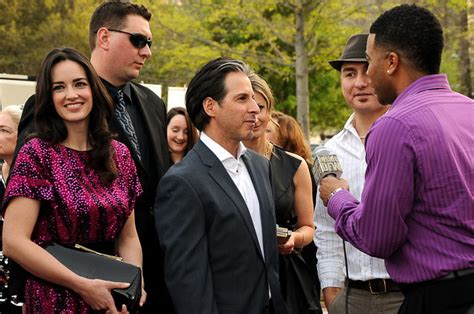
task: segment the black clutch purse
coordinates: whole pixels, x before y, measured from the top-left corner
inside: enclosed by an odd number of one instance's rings
[[[73,248],[65,247],[55,243],[44,248],[66,267],[78,275],[91,279],[98,279],[110,281],[131,283],[129,287],[124,289],[113,289],[112,294],[116,307],[120,311],[123,303],[127,306],[127,310],[131,313],[135,312],[138,308],[138,304],[141,297],[141,268],[121,261],[121,258],[100,253],[76,244]]]

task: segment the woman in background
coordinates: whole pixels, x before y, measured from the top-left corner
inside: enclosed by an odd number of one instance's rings
[[[1,172],[1,176],[2,184],[4,185],[8,177],[16,145],[17,138],[17,134],[18,127],[22,112],[22,106],[18,105],[11,105],[4,108],[0,113],[0,157],[3,161]]]
[[[72,48],[52,49],[43,61],[37,83],[34,121],[36,133],[20,149],[6,189],[3,206],[5,220],[3,237],[4,253],[23,267],[29,274],[26,280],[24,313],[89,313],[95,310],[105,310],[111,313],[117,313],[110,289],[127,288],[129,284],[85,278],[72,272],[43,248],[54,242],[67,246],[80,244],[106,254],[118,254],[126,262],[142,267],[142,254],[134,219],[134,206],[136,199],[142,192],[133,161],[126,146],[112,139],[106,120],[113,113],[112,100],[87,58]],[[145,302],[145,293],[140,301],[140,306]],[[126,311],[125,307],[119,310]]]
[[[321,313],[318,295],[310,269],[300,254],[300,250],[313,241],[314,226],[313,219],[313,206],[311,181],[308,166],[301,157],[274,145],[266,138],[265,133],[270,120],[270,114],[274,99],[270,88],[266,82],[253,72],[249,77],[255,94],[255,99],[260,109],[254,131],[254,136],[251,140],[243,142],[245,146],[265,156],[270,162],[275,207],[276,221],[279,226],[287,228],[293,231],[289,237],[279,242],[279,272],[281,289],[289,310],[291,314]]]
[[[288,151],[297,154],[303,158],[311,169],[313,165],[313,160],[310,147],[305,140],[300,124],[292,117],[281,112],[273,111],[271,121],[268,125],[267,134],[271,141],[275,143],[279,146]],[[313,278],[315,278],[316,291],[318,292],[318,297],[320,294],[320,284],[317,269],[317,260],[316,256],[317,248],[313,241],[302,249],[302,254],[306,262],[310,267],[312,272]],[[312,189],[312,193],[313,205],[316,202],[317,186],[313,173],[310,170]]]
[[[307,161],[310,166],[312,166],[313,160],[310,148],[306,142],[300,125],[293,117],[278,111],[273,111],[271,114],[272,120],[269,126],[268,133],[267,135],[270,141],[290,152],[297,154]]]
[[[172,164],[179,162],[194,145],[198,139],[198,134],[197,129],[193,126],[191,121],[185,108],[181,107],[174,107],[169,110],[167,116],[167,138],[170,160]]]
[[[17,141],[17,131],[22,112],[22,105],[9,105],[0,112],[0,157],[3,161],[0,174],[0,205],[2,202],[10,169]],[[12,280],[12,276],[18,277],[18,273],[16,264],[12,269],[12,261],[10,261],[3,255],[2,248],[3,217],[0,217],[0,263],[2,266],[0,270],[0,292],[1,296],[0,305],[0,313],[21,313],[21,305],[15,306],[10,303],[10,296],[16,294],[21,287],[17,287],[16,282]]]

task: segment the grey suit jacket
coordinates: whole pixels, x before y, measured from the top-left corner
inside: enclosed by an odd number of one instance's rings
[[[262,225],[264,256],[262,254],[248,209],[238,189],[222,164],[204,143],[199,141],[183,160],[169,170],[160,183],[155,208],[155,221],[161,245],[165,255],[165,279],[177,313],[264,313],[269,303],[269,288],[276,313],[288,313],[279,289],[277,246],[272,191],[269,179],[269,164],[266,159],[251,151],[247,151],[243,157],[249,172],[259,200]]]

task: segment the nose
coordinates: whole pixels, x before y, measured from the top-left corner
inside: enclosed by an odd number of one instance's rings
[[[142,48],[139,50],[139,54],[145,58],[147,59],[151,57],[152,56],[152,52],[150,46],[148,46],[148,44],[146,45]]]
[[[78,96],[77,92],[72,88],[68,88],[66,94],[67,99],[71,99],[72,100],[77,98]]]
[[[259,112],[260,114],[260,109],[256,101],[252,98],[250,101],[250,105],[249,112],[258,114]]]
[[[359,88],[363,88],[367,87],[370,83],[371,82],[369,76],[368,76],[366,71],[364,71],[360,73],[357,75],[356,83],[356,86]]]
[[[178,132],[177,137],[177,139],[182,140],[184,139],[184,132],[182,131],[180,132]]]

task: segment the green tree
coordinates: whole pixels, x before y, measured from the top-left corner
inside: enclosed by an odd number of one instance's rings
[[[367,31],[376,17],[384,11],[400,3],[395,1],[371,0],[341,1],[314,0],[182,0],[180,5],[168,3],[174,1],[134,0],[147,6],[154,15],[151,22],[154,42],[152,49],[153,56],[142,71],[140,80],[169,86],[185,85],[201,65],[218,56],[228,56],[243,59],[269,82],[277,99],[276,109],[297,117],[308,135],[310,130],[323,135],[333,134],[342,127],[350,112],[343,99],[340,91],[339,74],[328,65],[327,61],[338,58],[347,38],[352,34]],[[2,41],[0,52],[0,72],[35,75],[45,54],[54,47],[69,46],[88,54],[88,23],[93,10],[103,0],[10,0],[0,2],[0,34]],[[460,0],[419,0],[417,4],[427,6],[440,18],[445,31],[446,45],[441,69],[448,74],[453,89],[469,94],[468,64],[472,64],[472,40],[466,42],[467,34],[472,37],[473,31],[465,32],[466,22],[459,19],[467,11],[472,17],[474,11],[472,1]]]
[[[223,6],[221,1],[184,2],[182,6],[159,4],[154,7],[159,14],[157,30],[153,32],[160,35],[160,51],[164,50],[164,46],[180,55],[179,49],[184,45],[186,49],[183,58],[174,58],[174,53],[158,61],[161,69],[173,68],[175,73],[182,73],[183,68],[190,78],[193,73],[189,73],[191,63],[203,64],[211,58],[226,55],[243,59],[268,80],[273,87],[279,103],[276,108],[289,113],[296,114],[308,137],[311,124],[325,121],[315,115],[312,107],[316,105],[316,101],[320,101],[326,105],[334,105],[334,97],[318,87],[321,78],[321,86],[334,86],[339,78],[333,75],[327,77],[317,75],[316,70],[321,69],[328,70],[326,63],[329,57],[334,51],[331,41],[342,42],[347,31],[341,31],[342,28],[333,15],[350,15],[349,10],[334,2],[326,1],[225,1]],[[326,115],[331,121],[338,114],[333,111],[330,116]],[[318,91],[318,96],[310,95],[313,90]],[[310,86],[310,82],[316,86]]]
[[[0,52],[0,72],[17,73],[31,75],[36,75],[41,61],[47,52],[56,47],[69,46],[88,54],[87,32],[83,26],[88,24],[89,18],[94,6],[91,0],[11,0],[0,3],[0,10],[2,14],[0,18],[0,35],[2,39],[2,48]]]

